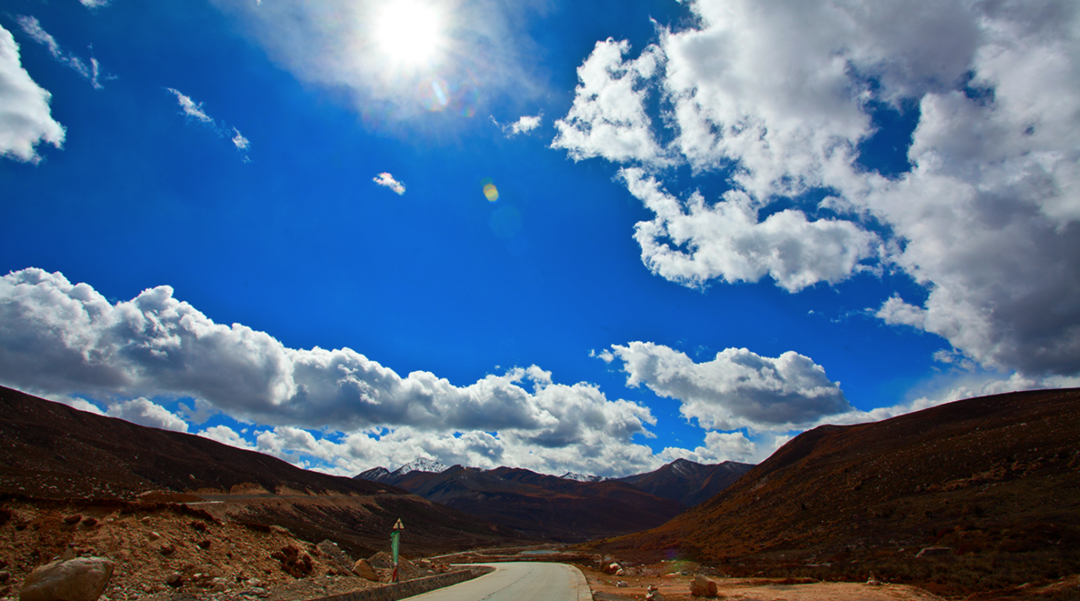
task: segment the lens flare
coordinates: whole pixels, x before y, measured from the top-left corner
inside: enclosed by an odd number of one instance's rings
[[[493,202],[497,201],[499,197],[499,193],[496,187],[493,183],[486,183],[483,188],[483,193],[486,198],[489,202]]]
[[[426,78],[421,82],[418,90],[418,94],[421,103],[428,111],[441,111],[446,107],[450,100],[450,92],[448,84],[440,78],[436,77]]]

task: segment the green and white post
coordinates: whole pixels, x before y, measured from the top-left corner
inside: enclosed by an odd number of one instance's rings
[[[398,570],[399,564],[399,549],[400,533],[405,529],[400,519],[398,519],[393,528],[391,534],[391,541],[393,564],[392,582],[399,582],[399,574]]]

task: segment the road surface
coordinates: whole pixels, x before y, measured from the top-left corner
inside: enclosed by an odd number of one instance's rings
[[[496,568],[495,572],[455,585],[410,598],[416,601],[590,601],[592,597],[585,578],[577,568],[564,564],[537,562],[508,562],[504,563],[484,564]]]

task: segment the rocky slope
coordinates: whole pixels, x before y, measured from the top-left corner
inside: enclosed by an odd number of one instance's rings
[[[643,558],[681,555],[734,572],[782,570],[786,574],[865,579],[869,570],[891,580],[939,584],[952,592],[1010,586],[1056,578],[1080,572],[1080,389],[1023,392],[960,401],[875,423],[847,426],[823,426],[799,435],[721,494],[658,528],[591,547],[595,549]]]

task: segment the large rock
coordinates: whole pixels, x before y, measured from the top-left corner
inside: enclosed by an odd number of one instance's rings
[[[271,554],[270,557],[277,560],[282,564],[282,570],[296,578],[303,578],[311,574],[313,567],[313,563],[311,558],[307,553],[303,552],[294,544],[289,544],[276,552]]]
[[[347,571],[351,569],[354,564],[353,560],[335,543],[328,540],[324,540],[317,545],[318,551],[324,556],[337,568]]]
[[[690,585],[691,595],[697,597],[716,597],[718,593],[718,589],[715,582],[701,576],[696,576]]]
[[[353,573],[360,577],[373,582],[377,582],[381,579],[379,576],[369,563],[365,559],[360,559],[354,563],[351,569]]]
[[[37,568],[24,580],[19,595],[20,601],[95,601],[101,596],[115,569],[115,563],[105,558],[97,557],[55,561]]]

